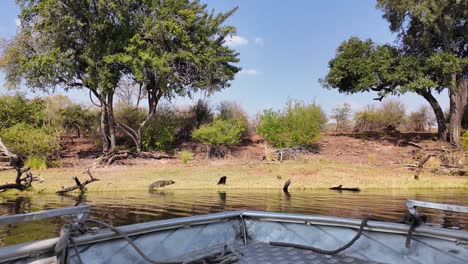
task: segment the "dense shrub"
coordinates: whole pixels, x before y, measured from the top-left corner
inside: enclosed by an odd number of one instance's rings
[[[9,128],[19,123],[25,123],[29,124],[33,126],[40,126],[44,123],[46,106],[44,100],[37,98],[30,100],[21,94],[19,94],[12,96],[0,96],[0,130],[5,128]]]
[[[461,142],[464,149],[464,150],[468,151],[468,131],[465,131],[463,135],[461,137]]]
[[[418,111],[414,112],[411,113],[408,117],[406,122],[407,130],[412,131],[418,132],[422,132],[428,130],[434,125],[435,125],[435,118],[432,111],[427,107],[423,105]]]
[[[237,102],[229,101],[222,101],[217,105],[216,109],[218,112],[218,118],[220,118],[226,120],[235,120],[243,123],[248,124],[248,119],[247,115],[243,109]]]
[[[41,128],[36,128],[30,125],[24,123],[20,123],[9,128],[2,130],[1,135],[5,143],[13,153],[23,156],[33,156],[43,158],[48,158],[55,157],[60,150],[60,144],[58,135],[50,129],[45,127]]]
[[[137,108],[131,105],[123,104],[119,104],[121,105],[117,105],[114,109],[114,118],[116,122],[124,124],[134,129],[138,128],[141,122],[143,122],[147,114],[145,110],[141,108]]]
[[[207,102],[202,100],[198,100],[196,104],[192,106],[181,108],[177,108],[175,112],[176,112],[178,123],[176,131],[176,140],[180,142],[190,140],[192,134],[194,130],[199,128],[202,125],[209,123],[213,121],[214,117],[213,111],[211,107]]]
[[[240,141],[242,133],[246,130],[245,124],[234,120],[230,120],[218,119],[213,122],[209,124],[205,124],[198,129],[193,132],[192,137],[194,139],[202,142],[208,145],[216,146],[221,145],[232,145],[237,143]]]
[[[61,109],[60,109],[59,113],[61,121],[61,125],[68,134],[75,132],[77,137],[87,136],[91,136],[98,128],[98,124],[99,116],[97,112],[84,109],[81,105],[73,104]]]
[[[400,102],[396,100],[388,100],[383,103],[379,108],[370,108],[366,110],[355,113],[355,121],[354,132],[373,131],[394,130],[400,127],[404,121],[405,115],[405,106]]]
[[[285,109],[281,111],[265,110],[259,119],[259,123],[257,129],[258,133],[264,137],[271,144],[276,147],[290,147],[313,144],[319,137],[320,130],[327,120],[325,115],[319,106],[315,104],[308,104],[298,101],[289,101]]]
[[[178,119],[175,113],[171,107],[166,105],[161,105],[158,109],[156,115],[148,124],[143,131],[142,139],[142,143],[143,149],[147,150],[151,149],[158,150],[168,150],[173,144],[175,140],[176,136],[176,131],[178,123]]]

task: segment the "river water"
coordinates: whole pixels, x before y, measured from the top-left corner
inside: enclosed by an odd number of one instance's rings
[[[406,199],[414,199],[435,202],[448,203],[468,206],[468,190],[456,189],[432,190],[367,190],[357,193],[328,190],[310,190],[298,191],[294,190],[288,195],[276,190],[263,190],[229,190],[222,192],[214,190],[196,191],[162,191],[150,193],[144,191],[132,192],[120,192],[90,193],[83,197],[71,196],[60,196],[51,194],[9,198],[0,196],[0,215],[24,213],[75,205],[79,203],[93,205],[91,217],[96,217],[114,226],[187,216],[234,210],[250,210],[325,215],[354,218],[362,218],[369,215],[373,215],[387,221],[399,221],[407,211],[405,205]],[[54,237],[58,235],[63,220],[59,218],[14,225],[0,226],[0,246],[10,245],[35,240]],[[423,209],[420,211],[428,216],[428,221],[440,226],[468,230],[468,215],[433,210]]]

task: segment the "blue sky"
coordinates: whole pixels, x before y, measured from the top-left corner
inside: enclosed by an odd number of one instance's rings
[[[322,88],[317,79],[326,75],[328,68],[328,61],[334,57],[335,51],[339,44],[350,37],[371,38],[378,43],[393,43],[396,37],[389,31],[387,22],[382,19],[380,11],[375,8],[375,0],[333,0],[321,1],[299,0],[291,1],[269,0],[204,0],[210,9],[213,8],[217,11],[226,11],[238,5],[239,9],[226,23],[237,27],[237,35],[230,40],[230,45],[240,53],[240,65],[243,69],[232,83],[231,87],[212,96],[209,100],[213,103],[223,100],[231,100],[239,102],[251,116],[267,108],[280,109],[289,98],[298,99],[309,102],[314,100],[321,105],[326,112],[330,112],[332,108],[345,102],[349,102],[356,111],[370,104],[379,104],[373,100],[375,94],[367,93],[352,95],[346,95]],[[0,4],[0,38],[12,36],[16,30],[17,17],[19,10],[14,0],[2,0]],[[412,94],[399,97],[411,111],[426,103],[422,97]],[[87,95],[76,91],[68,94],[75,100],[82,103],[89,103]],[[437,98],[444,109],[448,107],[447,95],[445,93]],[[3,75],[0,73],[0,93],[6,93],[3,83]],[[186,99],[176,99],[176,104],[192,103]]]

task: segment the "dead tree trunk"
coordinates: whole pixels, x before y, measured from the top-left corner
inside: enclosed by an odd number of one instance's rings
[[[10,152],[6,146],[5,146],[0,137],[0,146],[4,154],[9,157],[10,161],[10,165],[16,170],[17,174],[15,179],[15,183],[7,183],[3,185],[0,185],[0,191],[4,191],[10,189],[15,189],[23,191],[31,187],[33,181],[42,181],[42,178],[33,176],[33,175],[29,167],[24,168],[24,163],[22,157],[21,157]]]
[[[99,181],[99,179],[93,177],[89,169],[88,168],[86,172],[89,176],[91,178],[81,183],[77,176],[73,177],[74,182],[75,180],[76,185],[69,187],[64,188],[64,187],[60,190],[56,192],[57,194],[61,195],[66,193],[72,191],[79,189],[81,193],[84,193],[86,190],[85,186],[95,181]]]

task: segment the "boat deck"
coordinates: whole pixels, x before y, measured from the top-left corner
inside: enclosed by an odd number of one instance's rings
[[[379,263],[340,254],[331,256],[317,253],[307,250],[303,250],[289,247],[271,246],[267,243],[261,242],[252,242],[245,246],[240,242],[236,242],[229,245],[242,256],[242,259],[235,262],[228,262],[231,263],[262,263],[267,264],[271,263],[292,264],[301,264],[305,263],[316,264],[345,264],[362,263],[366,264]],[[202,250],[191,253],[175,259],[171,259],[170,261],[181,262],[189,262],[222,252],[225,244]],[[202,261],[193,263],[203,263]]]

